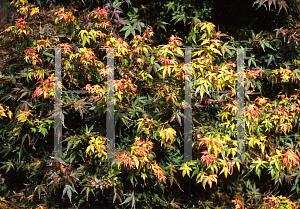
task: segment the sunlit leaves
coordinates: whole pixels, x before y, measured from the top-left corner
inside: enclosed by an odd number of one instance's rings
[[[219,139],[221,138],[216,138],[211,136],[210,134],[209,136],[205,136],[201,138],[199,136],[198,141],[199,139],[198,150],[199,148],[199,147],[205,144],[208,149],[208,152],[210,152],[211,148],[214,152],[215,156],[217,156],[219,152],[223,150],[223,145],[225,142],[221,140]]]
[[[265,209],[271,207],[281,207],[285,208],[296,209],[298,207],[296,203],[287,198],[282,196],[283,195],[278,196],[270,195],[272,196],[268,196],[264,198],[263,197],[264,202],[262,206],[263,209]]]
[[[28,116],[32,115],[31,114],[30,112],[32,112],[30,110],[26,111],[19,110],[19,113],[16,117],[19,122],[23,122],[27,121]]]
[[[222,168],[221,172],[219,174],[220,176],[223,172],[226,179],[229,173],[231,176],[233,171],[234,165],[232,162],[227,161],[227,159],[225,160],[221,159],[223,160],[220,160],[220,164]]]
[[[97,155],[96,156],[101,159],[103,155],[104,156],[107,157],[107,153],[105,152],[106,148],[106,139],[102,137],[98,136],[96,136],[96,138],[93,136],[92,136],[90,141],[89,142],[90,145],[86,148],[86,156],[91,150],[91,153],[95,153],[95,151]]]
[[[169,139],[170,141],[170,143],[171,145],[174,139],[174,136],[176,136],[176,131],[172,128],[170,126],[167,128],[165,128],[160,131],[161,142],[161,146],[162,145],[166,146],[166,144],[168,141]]]
[[[300,160],[298,155],[290,149],[283,155],[283,156],[282,160],[285,167],[286,166],[289,172],[291,172],[291,169],[294,167],[298,166],[300,164]]]
[[[292,71],[288,69],[284,69],[281,67],[278,69],[276,69],[272,70],[272,73],[276,75],[277,75],[281,76],[279,77],[282,78],[282,82],[287,82],[291,79],[289,78],[296,79],[297,79],[293,72]]]
[[[138,168],[139,166],[139,162],[137,158],[138,157],[133,156],[128,153],[124,151],[117,157],[118,163],[118,169],[120,169],[120,167],[123,163],[125,168],[126,166],[127,168],[128,164],[130,169],[134,168]]]
[[[79,52],[78,56],[80,57],[80,62],[81,62],[85,65],[93,64],[93,61],[94,63],[96,59],[95,54],[93,50],[89,48],[83,47],[84,48],[79,48]]]
[[[0,103],[0,119],[3,119],[3,117],[9,117],[11,120],[12,116],[12,112],[8,109],[10,108],[6,106],[2,106],[4,105]]]
[[[255,166],[255,169],[256,173],[260,179],[261,169],[260,167],[262,167],[260,166],[267,167],[268,162],[267,161],[263,161],[261,158],[257,158],[259,159],[253,162],[253,166]]]
[[[201,27],[200,28],[201,31],[205,31],[204,35],[205,34],[206,35],[202,38],[201,36],[201,39],[205,38],[209,38],[211,37],[211,33],[214,33],[215,31],[215,25],[213,23],[209,22],[204,22],[200,23],[194,27],[194,31],[197,27]]]
[[[37,40],[36,45],[37,45],[36,48],[39,53],[43,48],[51,47],[51,42],[48,37],[47,37],[46,41],[45,39]],[[47,55],[53,56],[51,53],[51,55],[49,54],[45,51],[44,50],[44,54]],[[61,47],[64,48],[66,47]],[[63,43],[62,45],[64,45]]]
[[[211,90],[212,85],[210,81],[209,80],[200,78],[200,79],[197,80],[195,84],[195,85],[199,86],[196,89],[195,93],[196,95],[199,91],[200,93],[200,98],[202,101],[204,94],[205,93],[210,94],[210,92],[212,89]]]
[[[192,169],[187,163],[183,163],[179,169],[180,170],[182,170],[182,175],[183,177],[187,174],[190,178],[190,173],[192,170]]]
[[[212,188],[212,184],[214,181],[217,185],[217,175],[213,174],[214,175],[204,176],[202,177],[203,181],[203,186],[205,190],[205,186],[207,182],[208,183],[210,187],[211,188]]]
[[[39,8],[37,7],[35,7],[31,9],[30,15],[34,15],[39,13]]]
[[[131,153],[132,155],[137,157],[140,162],[140,167],[141,167],[146,163],[150,162],[148,156],[153,154],[152,153],[153,145],[154,143],[150,141],[143,141],[138,137],[135,138],[135,142],[131,148]]]
[[[207,167],[212,164],[216,162],[216,157],[210,153],[206,150],[202,152],[201,153],[203,154],[201,158],[201,161],[206,163]]]
[[[63,6],[61,9],[60,7],[56,13],[55,11],[55,15],[57,15],[57,17],[56,21],[60,21],[63,20],[64,22],[65,23],[71,24],[69,23],[72,22],[75,24],[77,23],[77,19],[76,18],[72,13],[73,12],[67,11],[66,12],[64,7]]]
[[[33,67],[34,66],[38,63],[38,61],[42,63],[43,63],[41,58],[40,58],[36,52],[36,50],[31,48],[29,48],[25,50],[25,53],[26,55],[24,59],[27,61],[25,62],[32,63]]]
[[[151,167],[154,173],[158,180],[158,182],[164,181],[162,182],[166,183],[166,181],[167,177],[166,177],[162,168],[155,162],[151,164]]]
[[[93,19],[96,20],[101,21],[103,19],[107,19],[108,14],[105,8],[103,6],[102,10],[100,7],[96,8],[95,10],[91,11],[89,15],[88,16],[88,17]]]

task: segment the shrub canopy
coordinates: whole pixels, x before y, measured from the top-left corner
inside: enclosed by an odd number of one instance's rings
[[[159,28],[166,29],[167,22],[160,20],[154,26],[153,19],[155,15],[146,11],[159,3],[152,2],[137,9],[135,1],[107,3],[101,6],[96,2],[82,1],[84,5],[69,4],[65,5],[46,4],[42,7],[37,5],[46,2],[39,1],[30,3],[26,0],[13,0],[12,4],[16,11],[15,16],[7,19],[1,33],[0,70],[0,153],[2,164],[0,168],[0,205],[4,208],[73,208],[98,206],[110,208],[234,208],[297,208],[300,187],[299,183],[299,120],[300,106],[299,94],[300,64],[298,44],[299,24],[291,21],[290,17],[275,15],[283,23],[290,22],[286,27],[278,28],[274,31],[252,31],[245,27],[244,34],[236,33],[238,40],[218,30],[215,23],[208,21],[213,4],[202,0],[203,11],[193,10],[202,14],[201,18],[187,16],[186,4],[194,2],[184,1],[181,5],[176,2],[165,1],[167,11],[162,12],[162,18],[169,18],[168,11],[172,11],[172,19],[177,23],[188,24],[188,30],[181,30],[182,33],[171,33],[166,42],[162,41],[168,33],[159,32]],[[83,90],[89,93],[79,94],[62,92],[63,137],[63,162],[53,162],[54,150],[55,88],[55,48],[61,48],[62,81],[59,85],[64,90]],[[237,48],[245,48],[245,100],[244,104],[245,136],[245,162],[238,159],[237,138]],[[107,99],[107,49],[114,49],[114,72],[115,162],[104,162],[108,156],[106,129]],[[184,127],[186,56],[184,48],[193,48],[191,61],[193,162],[181,162],[184,158]],[[256,8],[264,5],[270,10],[279,5],[280,14],[289,11],[294,16],[298,2],[274,1],[255,1]],[[129,10],[126,17],[122,19],[120,12],[125,6]],[[228,26],[224,23],[224,30],[231,33]],[[138,18],[145,12],[144,21]]]

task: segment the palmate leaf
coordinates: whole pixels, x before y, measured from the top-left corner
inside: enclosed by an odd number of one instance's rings
[[[253,7],[255,4],[259,4],[257,8],[257,9],[261,7],[263,4],[267,10],[266,4],[264,3],[268,2],[269,8],[270,11],[270,7],[273,2],[275,6],[276,9],[276,1],[274,0],[257,0],[253,3]]]
[[[249,69],[252,63],[256,68],[256,60],[255,55],[251,54],[251,55],[248,59],[248,67]]]
[[[175,49],[176,50],[174,51],[182,57],[184,57],[184,53],[180,47],[178,47]]]
[[[166,32],[167,32],[165,26],[165,25],[170,24],[161,20],[157,20],[157,21],[154,26],[155,26],[158,31],[159,28],[163,28],[165,31]]]
[[[287,9],[288,5],[287,6],[286,1],[282,0],[283,1],[277,1],[277,2],[279,6],[279,13],[283,7],[286,12],[287,13],[288,13]]]
[[[130,22],[133,24],[128,24],[121,29],[120,31],[126,31],[125,34],[125,38],[127,38],[131,33],[134,37],[136,35],[135,30],[137,30],[141,33],[143,27],[144,29],[145,25],[145,24],[139,20],[138,19],[134,19]]]
[[[90,186],[85,186],[81,192],[81,193],[85,191],[86,191],[86,201],[88,201],[88,199],[90,191],[94,194],[95,197],[95,195],[94,190],[89,187]]]
[[[187,174],[190,178],[190,172],[192,171],[192,167],[191,169],[187,163],[183,163],[179,169],[180,170],[182,170],[182,175],[183,177]]]
[[[200,28],[201,26],[200,30],[202,31],[206,30],[206,32],[208,36],[207,38],[210,38],[211,32],[215,32],[215,25],[213,23],[209,22],[201,22],[203,23],[199,23]],[[195,28],[197,26],[196,24]]]
[[[72,201],[71,202],[72,196],[72,191],[76,193],[78,192],[73,187],[69,185],[65,185],[65,187],[63,191],[62,197],[62,199],[66,192],[68,197],[69,197],[71,203]]]
[[[261,46],[265,52],[265,46],[271,49],[275,50],[270,44],[267,40],[264,39],[259,41],[261,45]]]
[[[184,114],[183,114],[179,111],[178,111],[174,113],[170,120],[171,123],[176,117],[176,119],[180,126],[182,126],[181,117],[185,117]]]
[[[276,1],[274,0],[268,0],[268,4],[269,8],[270,11],[270,7],[272,4],[273,3],[276,9]]]
[[[119,204],[121,205],[131,202],[131,208],[135,208],[136,197],[134,195],[134,191],[132,191],[131,195],[126,198],[123,203]]]
[[[178,23],[179,21],[183,21],[185,26],[186,22],[186,15],[184,14],[177,14],[179,15],[175,15],[172,19],[171,21],[176,20],[174,24],[174,25]]]
[[[221,51],[223,55],[224,58],[225,53],[228,53],[231,57],[233,54],[234,53],[230,51],[230,49],[234,49],[229,45],[228,46],[229,42],[227,42],[221,47]]]
[[[67,153],[69,149],[73,149],[78,146],[79,143],[82,143],[82,139],[80,137],[76,136],[71,136],[67,138],[63,141],[68,141],[67,148]]]
[[[126,25],[128,26],[124,26],[121,30],[122,31],[126,31],[125,34],[125,38],[130,34],[132,30],[132,26],[130,25]]]
[[[175,5],[174,7],[175,2],[171,1],[173,2],[170,1],[169,3],[164,6],[167,7],[167,14],[171,8],[174,12],[175,10]]]
[[[160,131],[161,143],[161,145],[165,144],[166,146],[166,142],[170,139],[170,141],[171,145],[174,139],[174,136],[176,136],[176,132],[173,128],[169,127],[169,128],[164,129]]]
[[[166,73],[168,72],[169,76],[171,76],[171,68],[168,64],[168,66],[164,66],[162,67],[163,71],[163,80],[165,80]]]
[[[295,76],[296,74],[297,79],[300,80],[300,69],[295,69],[293,72]]]
[[[199,16],[198,10],[197,12],[195,9],[194,13],[195,11],[195,16],[193,18],[191,22],[191,25],[195,25],[201,22],[202,21],[198,18]]]
[[[120,118],[122,122],[128,127],[128,121],[132,120],[131,119],[127,117],[124,113],[117,112],[116,115],[116,123]]]
[[[77,110],[80,114],[81,118],[83,118],[83,113],[89,113],[88,109],[87,108],[88,106],[87,105],[88,103],[84,101],[86,99],[82,99],[74,102],[74,106],[75,110]]]
[[[260,177],[261,170],[260,169],[259,170],[260,166],[266,167],[268,165],[264,165],[269,163],[266,161],[261,160],[263,159],[257,158],[259,159],[253,162],[251,162],[257,165],[255,166],[256,165],[251,165],[250,168],[255,167],[256,169],[256,173],[260,179]]]
[[[221,52],[217,49],[213,47],[209,47],[206,49],[210,50],[209,49],[214,53],[219,54],[221,56],[222,56]]]
[[[203,176],[203,186],[205,190],[205,186],[207,182],[208,183],[211,189],[212,187],[212,183],[215,182],[216,182],[217,185],[217,175],[213,174],[215,175]]]
[[[44,127],[41,125],[39,126],[38,127],[38,132],[42,133],[44,137],[48,134],[48,130]]]
[[[46,192],[44,187],[41,183],[41,185],[39,185],[35,187],[34,192],[37,190],[38,192],[39,198],[40,200],[40,196],[42,191],[45,192]]]

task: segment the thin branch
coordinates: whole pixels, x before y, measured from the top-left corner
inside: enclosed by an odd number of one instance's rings
[[[15,40],[19,40],[3,32],[0,33],[1,34],[3,34]]]

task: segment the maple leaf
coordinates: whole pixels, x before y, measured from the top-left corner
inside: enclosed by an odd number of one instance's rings
[[[61,44],[57,45],[60,47],[58,48],[63,48],[63,53],[65,56],[68,51],[69,53],[72,48],[72,46],[70,46],[70,45],[66,43],[67,44]]]
[[[25,21],[21,16],[19,19],[16,19],[17,21],[16,27],[21,29],[25,29],[29,28],[29,23]]]
[[[279,8],[279,13],[283,7],[286,12],[287,13],[288,13],[287,9],[288,5],[287,6],[286,1],[282,0],[283,1],[277,1],[277,2],[280,7]]]
[[[289,121],[288,123],[280,124],[279,126],[281,131],[285,132],[286,134],[286,132],[291,130],[292,129],[292,125]]]
[[[44,99],[48,97],[48,93],[49,91],[46,87],[42,87],[41,92],[42,95],[43,93]]]
[[[213,156],[212,156],[210,152],[207,151],[209,150],[206,150],[200,153],[205,154],[201,157],[201,161],[203,162],[205,161],[207,166],[212,164],[212,162],[214,163],[216,162],[216,158]]]
[[[183,177],[187,174],[190,178],[190,171],[192,171],[192,167],[191,169],[187,164],[188,163],[183,163],[181,167],[180,166],[179,170],[182,170],[182,175]]]
[[[204,144],[207,146],[208,150],[208,153],[212,147],[214,151],[215,156],[216,154],[217,156],[218,150],[223,148],[223,144],[226,142],[220,140],[219,138],[212,138],[210,134],[207,138],[207,136],[203,136],[205,137],[201,138],[198,146],[198,150],[199,148],[202,144]]]
[[[31,9],[31,13],[29,14],[33,15],[39,13],[39,8],[37,7],[35,7]]]
[[[16,116],[19,122],[25,122],[26,121],[28,116],[33,114],[30,113],[30,110],[26,111],[24,111],[20,110],[18,115]]]
[[[90,112],[86,109],[88,106],[87,107],[88,103],[84,101],[86,99],[82,99],[74,102],[74,106],[75,110],[77,110],[80,114],[80,115],[83,119],[83,113]]]
[[[151,164],[151,167],[154,172],[155,176],[158,178],[158,182],[164,181],[162,182],[166,183],[166,176],[165,176],[162,168],[155,162]]]
[[[227,164],[227,165],[229,169],[229,174],[231,175],[233,171],[234,165],[234,163],[228,161]]]
[[[93,154],[95,151],[95,147],[98,153],[98,157],[100,158],[104,155],[105,156],[107,156],[107,153],[103,151],[106,149],[106,144],[105,146],[106,139],[102,137],[98,136],[96,138],[93,136],[92,136],[90,141],[89,142],[90,145],[87,147],[86,152],[86,157],[88,153],[91,150]]]
[[[122,154],[121,154],[117,157],[118,165],[118,169],[120,169],[120,165],[124,164],[124,167],[127,167],[128,163],[129,165],[130,158],[126,152],[124,150]]]
[[[160,133],[161,139],[162,137],[161,144],[163,144],[169,140],[170,138],[170,143],[172,144],[174,137],[175,135],[176,137],[176,131],[172,128],[171,127],[169,128],[163,129]],[[166,144],[165,145],[166,147]]]
[[[217,175],[213,174],[212,175],[206,176],[203,177],[203,186],[205,190],[205,186],[207,182],[208,183],[211,189],[212,187],[212,183],[215,182],[216,182],[217,185]]]
[[[270,7],[272,4],[273,3],[276,9],[276,1],[274,0],[268,0],[268,4],[269,8],[270,11]]]
[[[98,8],[91,12],[89,16],[90,18],[93,14],[93,16],[96,20],[98,18],[99,21],[103,18],[107,19],[108,14],[105,8],[104,9],[104,6],[102,10],[99,6]]]
[[[105,29],[112,24],[108,21],[107,22],[103,22],[101,23],[103,28]]]
[[[283,159],[282,160],[284,165],[288,168],[289,172],[291,171],[292,167],[294,167],[300,164],[300,160],[298,155],[290,149],[283,155],[282,154]]]
[[[211,141],[211,135],[207,136],[209,137],[205,136],[204,137],[200,139],[200,144],[199,142],[198,149],[199,149],[202,144],[204,144],[208,147]]]
[[[90,93],[92,91],[92,87],[91,84],[87,84],[84,88],[86,90]]]
[[[67,21],[67,16],[65,12],[65,8],[63,7],[64,8],[60,8],[57,13],[58,17],[58,21],[59,20],[65,19],[63,20]]]
[[[255,99],[255,103],[256,102],[261,106],[265,105],[267,101],[267,99],[265,97],[261,98],[262,97],[257,97],[259,98]]]
[[[175,33],[175,37],[173,34],[169,39],[169,45],[171,46],[175,44],[176,46],[180,46],[182,39],[178,37],[177,36]]]
[[[141,58],[139,58],[135,61],[141,65],[139,66],[143,66],[144,64],[144,60]]]
[[[256,79],[260,74],[256,71],[254,71],[249,69],[246,71],[249,71],[245,74],[248,75],[252,78]]]

